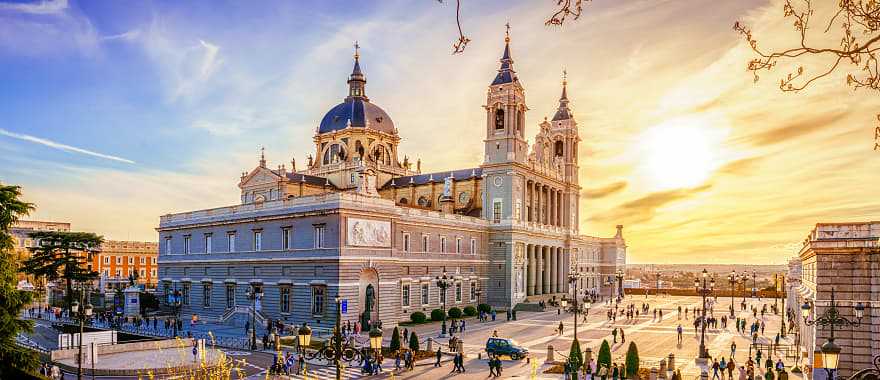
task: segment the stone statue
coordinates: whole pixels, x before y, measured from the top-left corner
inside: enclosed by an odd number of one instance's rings
[[[416,171],[419,173],[421,173],[421,162],[420,158],[418,159],[417,160],[417,167]]]
[[[364,309],[361,320],[362,329],[367,331],[370,329],[371,317],[371,313],[374,307],[375,297],[375,293],[372,284],[371,284],[366,287],[364,301]]]
[[[308,157],[308,166],[310,169],[313,165],[313,158],[310,154]]]
[[[442,198],[447,199],[451,199],[452,197],[452,190],[453,180],[455,180],[451,177],[446,177],[444,180],[444,185],[443,189]]]
[[[292,166],[292,172],[296,172],[296,163],[295,158],[292,158],[291,162]]]

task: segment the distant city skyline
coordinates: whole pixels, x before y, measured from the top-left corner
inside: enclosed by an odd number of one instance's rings
[[[330,2],[278,2],[256,7],[246,3],[96,3],[60,1],[0,3],[0,182],[22,186],[25,200],[38,204],[30,219],[69,222],[74,230],[97,232],[109,239],[156,241],[159,215],[239,203],[239,173],[254,167],[264,146],[270,167],[305,159],[313,150],[310,137],[325,111],[345,94],[354,42],[358,41],[371,99],[383,105],[400,130],[402,156],[422,160],[424,173],[482,164],[485,89],[497,69],[507,21],[511,26],[511,47],[518,75],[527,90],[526,136],[534,136],[538,123],[556,109],[563,69],[567,70],[568,96],[580,129],[581,233],[602,236],[613,234],[615,224],[625,224],[629,263],[783,263],[797,252],[806,232],[819,222],[876,220],[880,212],[870,184],[880,165],[869,144],[878,100],[845,87],[845,73],[837,73],[794,95],[777,89],[784,67],[755,83],[744,67],[753,54],[731,27],[736,19],[757,27],[762,46],[782,46],[794,40],[790,21],[782,18],[782,1],[665,1],[589,2],[581,18],[557,29],[544,26],[553,4],[524,1],[464,2],[461,22],[472,41],[462,55],[449,54],[457,34],[454,5],[431,2],[334,3]]]

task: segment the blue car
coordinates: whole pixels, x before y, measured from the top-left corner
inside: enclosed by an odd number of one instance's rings
[[[505,338],[490,337],[486,344],[486,352],[493,355],[508,355],[513,360],[518,360],[527,356],[529,352],[527,348],[521,346],[515,341],[511,339]]]

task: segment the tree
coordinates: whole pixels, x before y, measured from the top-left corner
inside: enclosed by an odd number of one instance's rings
[[[395,327],[392,334],[390,345],[389,347],[390,351],[395,352],[399,350],[401,346],[400,338],[400,334],[399,330],[397,326],[395,326]]]
[[[626,354],[625,367],[626,378],[632,379],[636,379],[639,367],[639,356],[636,344],[631,341]]]
[[[571,365],[570,368],[575,371],[580,368],[584,364],[584,360],[578,340],[574,340],[571,345],[569,355],[569,361]]]
[[[56,231],[36,231],[29,236],[40,243],[31,248],[31,257],[24,262],[24,271],[35,276],[43,276],[49,281],[61,279],[66,282],[65,307],[70,310],[73,291],[73,282],[77,281],[81,282],[95,279],[98,274],[88,269],[86,265],[91,258],[92,253],[97,251],[104,238],[93,233]]]
[[[414,353],[418,351],[420,347],[419,339],[418,338],[415,332],[415,331],[411,332],[410,331],[409,347]]]
[[[21,377],[20,372],[34,372],[39,364],[38,358],[35,352],[17,345],[15,340],[20,332],[31,332],[31,322],[17,319],[21,312],[31,300],[31,293],[17,290],[16,260],[12,253],[13,243],[9,230],[21,217],[29,214],[34,208],[33,204],[25,202],[19,199],[21,195],[20,187],[0,184],[0,378],[14,378]]]
[[[597,369],[603,366],[610,369],[611,363],[611,355],[610,346],[607,340],[603,340],[597,358]]]

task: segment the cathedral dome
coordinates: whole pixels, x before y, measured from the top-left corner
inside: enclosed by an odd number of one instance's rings
[[[341,103],[335,106],[326,113],[320,124],[319,133],[325,133],[344,129],[349,125],[354,128],[367,128],[390,134],[395,134],[395,128],[393,122],[386,112],[378,106],[371,103],[363,97],[348,97]]]

